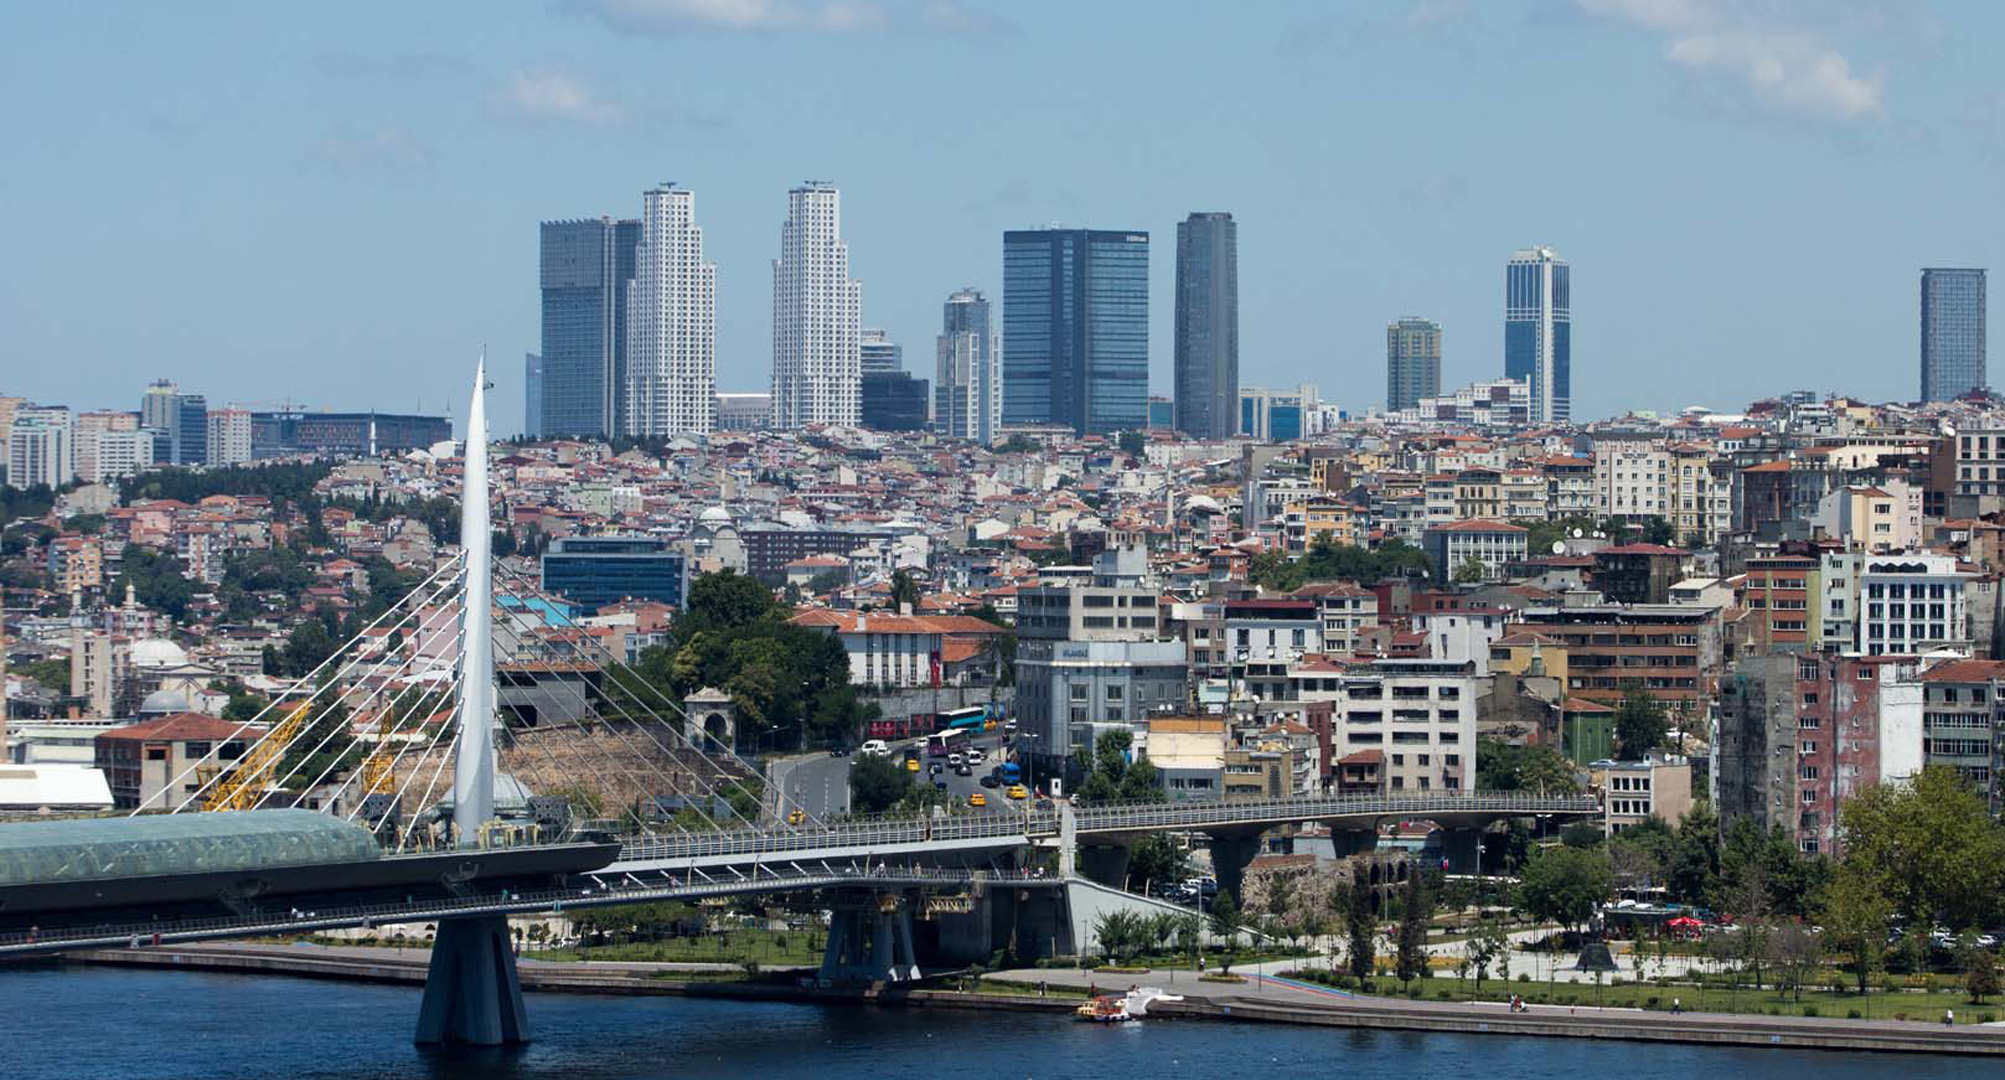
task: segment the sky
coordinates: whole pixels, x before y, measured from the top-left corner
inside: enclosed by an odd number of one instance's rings
[[[1514,249],[1547,243],[1573,264],[1575,418],[1702,404],[1722,409],[1798,387],[1904,401],[1917,395],[1919,268],[2005,265],[2005,68],[2005,5],[1985,0],[1235,0],[614,0],[259,2],[14,4],[0,15],[0,204],[7,212],[0,280],[0,393],[74,406],[135,408],[146,382],[164,376],[212,401],[462,413],[478,350],[490,355],[496,434],[520,427],[522,355],[538,348],[537,222],[573,216],[638,216],[642,190],[669,179],[691,190],[717,276],[719,389],[765,389],[770,371],[771,270],[788,188],[810,178],[835,181],[865,317],[904,344],[907,369],[930,378],[942,301],[964,284],[1000,297],[1002,231],[1051,223],[1152,233],[1151,391],[1170,393],[1175,223],[1193,210],[1230,210],[1240,225],[1241,385],[1317,384],[1325,399],[1360,411],[1383,400],[1385,324],[1407,314],[1443,322],[1445,389],[1501,374],[1504,264]]]

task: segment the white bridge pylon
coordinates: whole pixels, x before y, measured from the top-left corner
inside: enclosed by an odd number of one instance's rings
[[[485,407],[486,376],[484,350],[476,371],[467,424],[462,483],[461,543],[465,565],[456,723],[458,735],[453,784],[453,827],[459,846],[478,844],[482,827],[493,818],[496,760],[494,733],[494,669],[492,645],[492,584],[488,441]]]

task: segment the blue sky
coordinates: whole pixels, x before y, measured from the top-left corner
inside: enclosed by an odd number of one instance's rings
[[[942,299],[965,283],[1000,293],[1000,232],[1048,222],[1153,233],[1152,389],[1168,393],[1174,223],[1190,210],[1231,210],[1240,221],[1243,384],[1318,383],[1326,398],[1361,409],[1382,397],[1384,324],[1409,313],[1444,322],[1447,385],[1501,373],[1503,262],[1514,248],[1551,243],[1574,264],[1576,417],[1707,402],[1719,408],[1798,386],[1904,400],[1916,392],[1918,267],[2004,264],[2005,74],[1989,63],[2005,45],[2005,5],[1975,0],[1391,0],[1353,3],[910,0],[573,0],[406,3],[31,4],[0,14],[8,257],[0,260],[0,391],[85,407],[135,407],[145,381],[165,375],[212,399],[460,411],[474,351],[484,341],[497,368],[497,431],[519,424],[520,355],[537,347],[536,222],[550,217],[638,214],[640,191],[661,179],[691,187],[718,275],[720,387],[764,388],[769,368],[770,269],[787,187],[809,177],[837,181],[866,319],[904,342],[908,367],[928,377]]]

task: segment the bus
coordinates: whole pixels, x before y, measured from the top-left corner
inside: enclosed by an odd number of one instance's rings
[[[960,729],[978,731],[986,729],[989,718],[989,710],[985,705],[943,711],[937,715],[935,727],[939,730]]]
[[[952,753],[957,752],[967,745],[971,730],[963,726],[939,731],[926,737],[927,754],[932,757],[945,757]]]

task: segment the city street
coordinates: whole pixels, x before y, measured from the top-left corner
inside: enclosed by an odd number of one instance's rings
[[[769,781],[780,795],[774,811],[781,817],[797,807],[818,820],[851,812],[848,777],[856,755],[836,757],[820,752],[775,760],[769,767]],[[992,813],[1021,812],[1025,801],[1007,799],[1005,787],[983,788],[979,780],[998,764],[1004,737],[1000,731],[973,735],[956,749],[962,753],[977,746],[985,753],[985,763],[972,768],[969,776],[957,776],[945,758],[926,757],[924,739],[901,740],[890,745],[892,760],[902,762],[908,751],[918,754],[921,767],[914,782],[931,786],[936,780],[945,782],[955,813]],[[969,797],[977,791],[987,795],[987,806],[979,808],[969,806]],[[930,769],[937,763],[942,770],[936,777]]]

